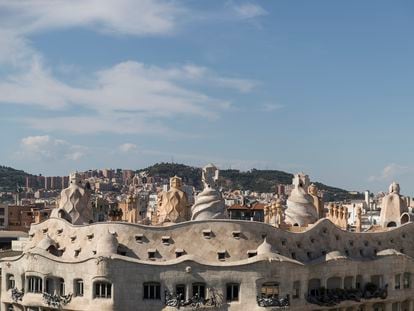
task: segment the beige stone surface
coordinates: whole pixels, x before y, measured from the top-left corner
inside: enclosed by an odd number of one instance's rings
[[[221,219],[227,218],[225,211],[225,204],[221,194],[218,190],[216,185],[219,175],[219,171],[213,164],[209,164],[203,168],[202,173],[202,180],[204,187],[203,191],[196,196],[195,202],[191,209],[192,216],[191,217],[192,220]]]
[[[92,215],[92,211],[89,203],[91,195],[90,189],[87,189],[82,183],[80,177],[78,173],[72,173],[70,176],[70,183],[68,188],[62,190],[59,204],[58,208],[52,209],[51,217],[58,217],[63,218],[74,224],[84,224],[89,223],[93,219]]]
[[[115,222],[75,226],[62,219],[50,219],[42,223],[33,225],[29,234],[30,239],[24,253],[20,256],[0,259],[3,277],[1,299],[3,306],[13,303],[17,306],[33,306],[46,307],[41,294],[27,293],[27,278],[34,275],[45,279],[52,277],[65,279],[66,294],[73,293],[75,279],[82,278],[84,282],[84,297],[73,297],[71,302],[61,308],[65,310],[138,310],[175,310],[164,306],[164,290],[173,291],[176,284],[184,284],[189,294],[194,283],[204,283],[208,289],[214,289],[225,298],[227,283],[240,284],[240,301],[228,303],[224,301],[220,310],[266,310],[257,305],[256,298],[265,282],[278,282],[281,296],[290,295],[291,303],[289,310],[310,310],[325,309],[305,302],[309,280],[316,278],[325,286],[330,278],[340,278],[343,283],[345,277],[352,277],[353,285],[358,275],[367,283],[373,275],[381,275],[385,284],[390,284],[388,300],[354,301],[343,302],[335,308],[356,307],[362,304],[401,302],[412,299],[413,289],[395,290],[393,284],[395,275],[409,272],[414,275],[414,242],[413,238],[414,224],[410,223],[386,232],[364,233],[355,233],[341,230],[326,219],[318,221],[315,225],[301,233],[288,232],[267,224],[247,221],[215,220],[183,222],[166,227],[161,227]],[[143,300],[143,282],[159,282],[161,286],[161,300]],[[94,282],[102,280],[112,283],[112,294],[110,299],[94,298]],[[16,303],[11,300],[11,290],[6,288],[6,276],[10,274],[14,275],[17,289],[26,289],[23,300]],[[293,282],[299,282],[301,291],[299,298],[293,298]],[[217,251],[226,251],[226,260],[218,260]],[[149,259],[148,250],[155,251],[155,259]],[[185,253],[177,259],[175,253],[177,249]],[[257,251],[257,255],[249,258],[248,251]],[[238,237],[234,236],[234,232],[240,232]]]
[[[318,215],[316,209],[314,205],[312,196],[309,195],[307,191],[309,186],[309,177],[302,173],[295,175],[292,183],[294,187],[287,201],[287,208],[285,212],[285,217],[286,223],[290,224],[290,225],[303,227],[313,223],[317,221]]]
[[[388,194],[383,198],[382,202],[380,218],[380,225],[383,227],[389,227],[398,226],[405,222],[409,221],[408,210],[407,206],[406,201],[400,194],[400,187],[398,183],[393,182],[390,186]],[[406,215],[406,220],[401,216]]]
[[[167,192],[162,192],[159,196],[158,206],[157,213],[157,223],[160,224],[173,223],[177,223],[189,220],[190,216],[190,211],[187,196],[185,192],[181,190],[182,184],[181,178],[175,176],[170,179],[170,188]]]

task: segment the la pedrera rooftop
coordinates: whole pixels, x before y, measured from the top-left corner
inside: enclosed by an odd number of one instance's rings
[[[28,240],[20,255],[2,259],[1,310],[101,310],[244,310],[274,310],[413,311],[414,231],[411,215],[396,183],[391,185],[389,193],[384,199],[378,226],[369,230],[362,229],[362,208],[355,209],[355,231],[348,231],[347,220],[349,213],[347,207],[331,204],[325,208],[316,188],[305,174],[295,175],[293,182],[294,187],[285,205],[280,199],[275,199],[264,211],[265,223],[228,219],[223,198],[216,184],[219,172],[213,164],[203,168],[204,190],[198,194],[193,205],[189,206],[185,192],[181,190],[181,178],[171,177],[171,188],[159,195],[156,217],[147,225],[117,221],[91,223],[90,190],[76,174],[72,174],[69,187],[62,191],[59,205],[53,211],[49,220],[31,226]]]

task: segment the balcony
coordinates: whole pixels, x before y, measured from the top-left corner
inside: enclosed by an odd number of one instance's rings
[[[359,302],[363,299],[367,300],[372,299],[386,299],[388,294],[388,284],[383,287],[379,287],[373,283],[367,283],[363,289],[339,289],[341,288],[333,289],[328,289],[321,287],[317,289],[313,289],[306,297],[307,303],[315,304],[321,306],[334,306],[339,304],[344,301],[352,301]]]

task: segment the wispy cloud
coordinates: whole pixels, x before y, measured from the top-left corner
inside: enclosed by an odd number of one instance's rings
[[[198,69],[207,73],[198,74],[198,79],[193,79],[194,72],[188,74],[188,67],[161,68],[131,61],[118,64],[112,67],[95,73],[90,76],[88,87],[78,87],[72,86],[58,79],[38,61],[34,61],[27,72],[9,75],[6,79],[0,79],[0,102],[27,105],[34,105],[46,110],[65,111],[75,105],[94,112],[84,116],[65,116],[50,118],[39,118],[24,120],[35,128],[47,130],[59,130],[79,133],[88,132],[100,132],[104,131],[122,133],[164,132],[166,126],[158,123],[161,119],[177,116],[195,116],[200,118],[215,119],[232,105],[229,101],[212,97],[200,91],[194,91],[191,86],[195,83],[200,85],[207,84],[222,84],[221,87],[235,89],[239,92],[247,92],[253,87],[254,83],[247,80],[238,79],[232,80],[226,77],[221,77],[209,70],[200,68]]]
[[[75,161],[79,160],[85,156],[88,152],[88,148],[84,146],[72,144],[68,143],[67,141],[55,138],[48,135],[44,135],[42,136],[30,136],[26,137],[21,140],[20,149],[17,154],[20,157],[24,159],[37,160],[70,160]]]
[[[176,28],[186,10],[175,1],[145,0],[73,0],[69,1],[63,0],[29,0],[13,1],[1,0],[0,5],[0,14],[1,24],[6,27],[12,28],[20,33],[30,33],[52,29],[78,27],[87,27],[97,31],[110,34],[149,35],[167,34],[173,32]]]
[[[0,77],[0,103],[34,106],[42,111],[55,111],[53,117],[39,115],[35,118],[27,117],[21,121],[35,129],[51,132],[56,130],[83,133],[111,132],[116,133],[174,133],[174,129],[168,127],[165,121],[175,117],[193,117],[210,120],[215,120],[232,105],[231,101],[210,95],[211,88],[221,88],[240,93],[251,92],[257,84],[256,81],[220,74],[209,68],[192,64],[177,64],[173,66],[154,66],[135,61],[127,61],[87,74],[82,72],[81,68],[67,67],[60,63],[56,68],[51,67],[40,52],[33,48],[29,39],[33,33],[41,31],[52,31],[60,28],[85,27],[98,31],[138,36],[168,34],[176,29],[182,15],[189,13],[174,1],[146,0],[121,0],[116,2],[107,0],[74,0],[69,2],[61,0],[45,0],[35,1],[25,0],[14,2],[0,0],[0,64],[7,65],[7,73]],[[70,69],[72,85],[55,74],[62,73],[62,67],[64,72]],[[74,106],[87,113],[68,114]],[[79,80],[87,83],[75,83]]]
[[[266,112],[270,112],[278,110],[283,108],[284,106],[280,104],[266,103],[262,105],[260,110]]]
[[[411,172],[413,172],[412,168],[394,163],[390,163],[382,169],[382,171],[377,175],[370,176],[367,180],[371,182],[382,181],[389,181],[393,180],[393,179]]]
[[[121,152],[124,153],[129,153],[137,151],[137,145],[132,143],[123,143],[118,147]]]
[[[232,7],[237,16],[243,19],[251,19],[267,15],[268,13],[264,8],[257,4],[249,2],[245,2],[247,3],[238,4],[232,3]]]

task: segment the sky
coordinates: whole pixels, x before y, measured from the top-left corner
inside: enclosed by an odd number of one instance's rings
[[[222,169],[277,169],[293,173],[304,171],[314,180],[350,190],[386,191],[393,180],[400,182],[403,194],[414,195],[414,145],[412,141],[414,108],[414,5],[413,1],[355,0],[342,1],[322,0],[227,1],[99,0],[0,0],[0,164],[43,175],[67,175],[70,171],[105,168],[139,169],[158,162],[173,162],[199,166],[212,162]]]

